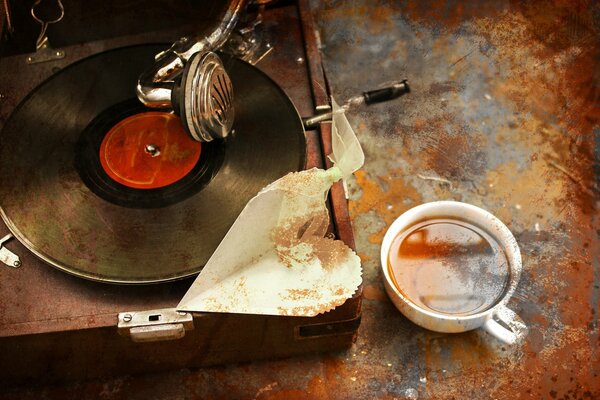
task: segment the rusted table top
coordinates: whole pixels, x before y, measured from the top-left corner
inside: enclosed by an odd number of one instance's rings
[[[580,399],[600,397],[600,365],[598,315],[600,300],[600,215],[598,209],[600,185],[600,3],[538,2],[523,4],[510,2],[409,2],[357,0],[345,1],[312,2],[319,27],[328,79],[339,100],[396,79],[409,78],[414,92],[398,101],[355,111],[349,116],[366,151],[366,165],[349,184],[351,216],[364,271],[363,321],[356,344],[348,352],[284,360],[108,380],[15,391],[8,398],[63,398],[144,399],[151,398],[364,399],[505,399],[521,398]],[[383,290],[379,262],[379,246],[387,226],[402,212],[420,203],[445,199],[460,200],[483,207],[498,216],[515,234],[523,255],[523,272],[517,291],[509,303],[529,327],[525,341],[514,346],[503,345],[481,331],[450,335],[429,332],[416,326],[397,312]]]
[[[367,153],[367,163],[351,186],[351,210],[358,249],[364,261],[365,279],[362,332],[351,360],[341,364],[349,371],[356,371],[357,380],[376,398],[416,395],[420,398],[596,398],[600,396],[598,314],[600,288],[598,195],[600,188],[600,47],[600,4],[540,2],[523,5],[510,2],[467,3],[413,2],[401,6],[394,2],[353,1],[351,5],[331,1],[318,8],[327,72],[334,92],[343,97],[382,82],[408,77],[414,93],[393,104],[378,105],[350,116]],[[480,331],[457,335],[434,334],[418,328],[396,313],[382,289],[379,267],[379,247],[387,226],[404,211],[423,202],[449,199],[480,205],[499,217],[514,233],[523,253],[523,275],[510,305],[530,327],[525,342],[514,347],[500,346]]]

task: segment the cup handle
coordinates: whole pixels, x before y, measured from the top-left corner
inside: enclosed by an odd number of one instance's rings
[[[483,325],[484,330],[499,340],[507,344],[514,344],[526,334],[527,330],[526,326],[518,315],[502,304],[494,313]],[[497,321],[500,321],[511,329],[508,329]]]

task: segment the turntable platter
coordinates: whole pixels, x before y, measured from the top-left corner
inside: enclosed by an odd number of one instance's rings
[[[105,115],[115,115],[115,107],[132,104],[138,74],[152,63],[155,54],[164,49],[163,45],[142,45],[107,51],[78,62],[60,71],[36,88],[19,106],[8,120],[0,136],[0,211],[3,219],[14,235],[35,254],[51,265],[72,274],[93,280],[116,283],[151,283],[176,279],[198,273],[216,248],[247,202],[264,186],[289,172],[303,168],[305,156],[304,130],[297,112],[290,100],[272,80],[256,68],[237,59],[225,57],[223,61],[233,83],[235,116],[234,132],[223,142],[202,147],[199,163],[186,177],[168,186],[149,190],[126,187],[105,177],[99,168],[92,168],[98,157],[95,146],[101,142],[102,137],[95,138]],[[215,163],[209,169],[200,163]]]

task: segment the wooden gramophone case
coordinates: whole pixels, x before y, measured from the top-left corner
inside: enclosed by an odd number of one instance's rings
[[[96,377],[286,357],[313,352],[334,351],[348,348],[355,339],[360,320],[361,289],[344,304],[329,312],[312,318],[206,313],[193,314],[193,328],[178,340],[137,343],[117,327],[119,313],[168,309],[175,307],[194,278],[148,286],[114,285],[93,282],[68,275],[42,262],[14,238],[3,245],[21,258],[22,264],[19,269],[0,264],[0,387],[23,383],[88,379]],[[329,98],[317,42],[317,34],[306,0],[296,2],[281,2],[266,9],[264,22],[272,50],[256,65],[283,88],[301,115],[310,115],[329,106]],[[65,52],[65,58],[38,64],[28,64],[23,50],[29,48],[16,42],[19,32],[16,28],[11,40],[4,40],[4,55],[0,61],[0,105],[0,123],[4,124],[19,102],[41,82],[69,64],[95,53],[132,44],[170,42],[185,33],[187,25],[167,24],[165,29],[123,31],[121,36],[81,35],[79,44],[58,41],[52,44]],[[330,193],[331,231],[352,248],[354,243],[343,186],[337,183]],[[331,153],[331,132],[329,123],[322,123],[320,128],[306,132],[306,168],[326,166],[329,162],[325,155]],[[104,6],[107,14],[119,9],[125,14],[130,11],[126,5],[115,9],[115,2]],[[27,11],[28,2],[14,2],[13,19],[20,8]],[[65,1],[65,13],[82,9]],[[9,234],[8,229],[3,223],[0,227],[0,237]],[[132,17],[121,15],[117,19],[122,21]],[[23,27],[24,37],[31,28]],[[12,23],[18,28],[18,19]]]

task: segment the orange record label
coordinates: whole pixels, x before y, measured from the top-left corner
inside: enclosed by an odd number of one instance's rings
[[[132,116],[121,121],[108,131],[102,142],[100,148],[100,162],[106,173],[115,181],[129,187],[139,189],[152,189],[167,186],[181,179],[191,171],[199,160],[201,151],[201,143],[193,140],[185,131],[178,116],[164,112],[146,112]]]

